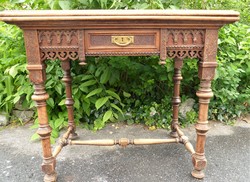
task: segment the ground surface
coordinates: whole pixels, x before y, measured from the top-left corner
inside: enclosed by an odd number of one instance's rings
[[[211,182],[250,182],[250,124],[239,122],[234,126],[225,126],[219,123],[211,122],[211,129],[208,134],[206,149],[208,164],[206,172],[206,176],[204,180],[197,180],[191,177],[190,173],[192,169],[191,157],[189,153],[184,149],[183,145],[177,144],[146,146],[128,146],[125,150],[117,146],[111,147],[77,146],[69,146],[65,147],[58,157],[57,162],[58,182],[159,182],[163,181],[180,182],[194,182],[198,181]],[[43,174],[40,170],[41,158],[41,148],[39,142],[30,142],[30,138],[34,131],[27,126],[10,128],[0,131],[0,182],[41,182],[43,179]],[[116,138],[126,137],[131,139],[134,138],[164,138],[167,134],[165,130],[160,130],[150,131],[139,125],[128,126],[120,124],[116,125],[109,125],[104,129],[95,133],[81,129],[77,129],[81,139]],[[194,145],[195,133],[193,126],[183,130]]]

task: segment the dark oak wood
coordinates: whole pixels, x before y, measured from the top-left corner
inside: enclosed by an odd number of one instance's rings
[[[226,24],[232,23],[239,20],[239,13],[234,11],[207,10],[84,10],[50,11],[44,10],[34,11],[4,11],[0,12],[0,21],[17,25],[24,31],[24,35],[30,80],[34,85],[35,92],[32,98],[36,103],[38,112],[39,128],[37,132],[41,138],[43,153],[43,158],[42,169],[45,174],[44,182],[56,181],[56,175],[55,168],[56,158],[64,146],[69,144],[73,145],[114,145],[118,144],[124,147],[130,144],[138,145],[145,144],[153,144],[182,143],[191,154],[194,167],[192,175],[197,178],[203,178],[207,161],[205,155],[205,148],[206,134],[209,129],[207,119],[208,107],[210,99],[213,95],[211,88],[211,82],[215,74],[218,31],[220,27]],[[176,137],[172,139],[132,139],[122,138],[119,140],[114,139],[72,141],[76,136],[73,109],[73,103],[71,87],[72,79],[70,73],[70,61],[75,60],[80,60],[80,65],[86,65],[85,56],[123,56],[125,55],[130,56],[143,56],[158,55],[160,58],[160,64],[165,64],[166,58],[173,58],[174,62],[174,91],[172,103],[173,107],[173,115],[171,136]],[[50,137],[51,129],[48,123],[48,117],[46,109],[46,101],[49,97],[46,92],[44,84],[46,80],[45,67],[46,69],[45,60],[61,59],[64,75],[63,80],[65,84],[66,96],[66,105],[68,112],[68,129],[59,142],[52,155],[50,141]],[[180,129],[178,122],[178,110],[180,102],[180,82],[182,79],[181,70],[183,63],[183,58],[195,58],[199,60],[199,68],[200,87],[197,93],[199,100],[199,117],[195,127],[197,134],[196,146],[195,151],[189,140]]]

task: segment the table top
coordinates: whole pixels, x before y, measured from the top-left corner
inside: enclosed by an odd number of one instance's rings
[[[224,24],[234,22],[239,20],[239,13],[235,11],[229,10],[7,10],[0,12],[0,21],[12,22],[25,21],[49,21],[72,20],[136,20],[169,20],[180,21],[184,20],[189,21],[195,20],[196,21],[203,21],[210,20],[215,21],[224,22]]]
[[[7,10],[0,12],[0,20],[10,24],[14,24],[23,29],[78,29],[105,28],[122,28],[120,29],[129,28],[168,28],[175,27],[190,28],[194,27],[199,28],[219,28],[226,24],[232,23],[239,20],[239,13],[231,10]]]

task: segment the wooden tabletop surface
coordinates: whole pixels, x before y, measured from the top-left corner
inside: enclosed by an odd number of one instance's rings
[[[235,11],[229,10],[7,10],[0,12],[0,21],[6,21],[10,22],[19,21],[41,21],[50,20],[54,21],[59,20],[92,20],[97,19],[110,20],[127,19],[125,20],[142,19],[147,19],[170,20],[209,20],[209,19],[217,21],[233,22],[239,20],[239,13]]]

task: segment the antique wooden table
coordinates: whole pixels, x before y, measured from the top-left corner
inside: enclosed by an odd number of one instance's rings
[[[124,146],[131,144],[137,145],[148,144],[182,143],[192,155],[192,160],[194,167],[192,174],[195,178],[204,178],[204,169],[207,162],[204,152],[206,134],[209,129],[207,120],[208,106],[210,99],[213,95],[211,88],[211,81],[214,77],[216,65],[216,57],[218,33],[218,29],[225,24],[232,23],[239,19],[239,13],[234,11],[214,11],[192,10],[75,10],[73,11],[6,11],[0,12],[0,20],[8,23],[17,25],[24,31],[24,35],[28,65],[29,77],[34,86],[35,91],[32,98],[36,103],[38,114],[39,124],[39,128],[37,132],[41,138],[43,153],[43,158],[42,169],[45,174],[44,181],[48,182],[56,181],[56,174],[55,169],[57,156],[63,147],[67,145],[114,145],[118,144]],[[159,55],[161,64],[164,64],[166,58],[173,58],[174,64],[174,91],[172,103],[173,107],[173,113],[171,138],[157,139],[130,139],[122,138],[118,140],[114,139],[98,140],[84,140],[80,141],[74,140],[76,137],[73,113],[73,102],[71,89],[70,60],[80,60],[79,65],[86,65],[85,56],[125,56],[140,56]],[[51,129],[48,123],[48,118],[46,108],[46,100],[50,97],[46,92],[44,84],[46,80],[45,67],[45,60],[61,60],[64,75],[63,80],[66,86],[66,104],[68,112],[68,129],[53,152],[51,148],[50,137]],[[199,100],[199,115],[197,123],[195,126],[197,133],[196,150],[193,149],[192,145],[180,129],[178,122],[178,107],[180,103],[180,82],[182,79],[181,70],[184,58],[198,58],[198,75],[200,79],[200,87],[197,93]]]

